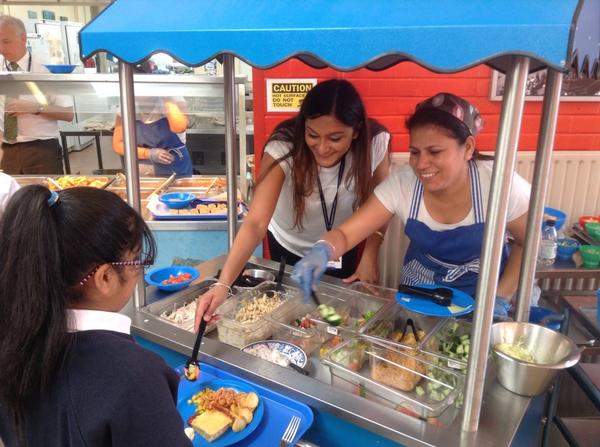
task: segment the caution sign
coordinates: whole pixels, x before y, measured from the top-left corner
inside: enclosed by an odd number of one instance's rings
[[[267,79],[267,112],[293,112],[298,111],[306,94],[316,85],[317,79]]]

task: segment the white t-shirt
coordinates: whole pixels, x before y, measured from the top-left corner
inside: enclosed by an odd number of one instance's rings
[[[38,140],[54,139],[59,137],[58,122],[47,118],[41,115],[30,114],[18,115],[18,129],[17,142],[24,142]],[[71,96],[58,95],[56,96],[46,96],[48,104],[64,107],[73,107],[73,101]],[[43,62],[37,59],[33,54],[31,57],[31,73],[49,73]],[[29,66],[29,52],[26,52],[24,56],[17,62],[21,71],[26,72]],[[19,95],[19,99],[22,100],[37,102],[36,98],[31,95]],[[4,130],[4,113],[0,113],[0,129]],[[5,97],[0,98],[0,110],[4,112]],[[5,65],[3,62],[2,68],[3,70]]]
[[[0,215],[1,217],[7,204],[10,198],[20,187],[20,186],[14,178],[4,173],[0,172]]]
[[[293,205],[293,194],[292,161],[289,157],[278,165],[283,169],[285,177],[275,210],[268,228],[280,244],[289,251],[299,256],[303,256],[322,235],[327,231],[323,214],[318,188],[315,187],[313,193],[305,199],[305,212],[303,218],[303,231],[299,232],[295,224],[295,213]],[[349,191],[346,185],[346,179],[352,164],[352,158],[350,153],[346,154],[344,177],[339,187],[337,207],[333,227],[339,225],[353,213],[353,204],[356,197],[352,184]],[[339,163],[329,168],[319,167],[319,175],[327,208],[327,213],[331,213],[331,206],[335,196],[338,179]],[[387,155],[390,136],[388,132],[381,132],[372,138],[371,173],[375,170]],[[291,150],[292,144],[284,141],[270,141],[264,151],[275,159],[282,157]]]
[[[390,175],[375,188],[375,195],[389,211],[399,216],[405,225],[410,213],[410,208],[414,190],[416,177],[410,165],[404,165],[394,169]],[[530,184],[515,171],[513,176],[508,205],[507,221],[511,222],[526,213],[529,206]],[[476,223],[473,207],[463,221],[453,224],[444,224],[436,221],[430,216],[421,196],[421,202],[417,219],[425,224],[434,231],[442,231]],[[477,160],[476,164],[479,172],[484,219],[486,214],[490,189],[493,165],[492,161]]]

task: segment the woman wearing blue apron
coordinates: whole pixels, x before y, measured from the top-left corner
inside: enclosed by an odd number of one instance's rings
[[[136,99],[136,136],[137,140],[140,175],[169,176],[174,172],[178,176],[189,176],[193,174],[191,158],[184,140],[188,122],[187,118],[183,110],[185,106],[185,98],[174,98],[164,99],[156,97],[141,97]],[[117,115],[113,137],[113,150],[120,155],[124,154],[122,119]],[[156,64],[149,60],[135,67],[135,72],[142,74],[151,74]]]
[[[294,276],[301,284],[306,295],[319,279],[323,264],[356,245],[366,236],[389,221],[395,215],[399,215],[405,226],[405,233],[410,240],[402,270],[402,282],[409,285],[438,284],[456,288],[474,296],[477,284],[485,218],[493,168],[492,161],[476,152],[474,138],[484,125],[476,107],[461,98],[449,93],[440,93],[417,105],[415,112],[406,122],[410,135],[409,164],[398,168],[376,188],[374,193],[362,207],[341,225],[326,234],[294,268]],[[506,316],[510,310],[512,297],[517,287],[529,202],[530,185],[514,172],[508,208],[507,229],[512,241],[505,240],[498,285],[495,312],[496,316]]]
[[[175,101],[165,101],[158,99],[152,112],[138,114],[136,121],[136,132],[138,151],[138,157],[140,164],[140,175],[170,176],[174,171],[179,176],[188,176],[193,174],[191,159],[188,149],[181,136],[187,127],[187,120]],[[121,116],[117,116],[113,138],[113,148],[118,154],[123,155],[123,133]],[[140,108],[144,110],[143,103]]]

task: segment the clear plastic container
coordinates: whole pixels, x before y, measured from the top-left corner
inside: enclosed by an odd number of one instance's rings
[[[366,393],[371,393],[391,402],[395,406],[404,409],[417,417],[424,418],[438,417],[452,404],[459,405],[464,382],[464,376],[449,369],[443,368],[431,361],[429,356],[422,354],[415,355],[413,351],[395,349],[387,345],[361,338],[354,338],[332,350],[323,362],[330,366],[333,382],[338,378],[359,386]],[[361,348],[366,344],[367,348]],[[360,359],[362,363],[354,359]]]
[[[208,290],[210,286],[215,280],[207,280],[178,292],[173,294],[168,297],[155,302],[143,308],[143,310],[157,317],[161,320],[187,331],[194,332],[195,307],[197,298]],[[216,328],[216,324],[211,324],[205,329],[206,334]]]
[[[272,334],[272,325],[268,317],[275,309],[280,309],[282,318],[286,318],[294,307],[295,301],[299,300],[301,295],[300,290],[283,284],[283,291],[276,291],[274,282],[265,282],[255,287],[228,299],[219,309],[218,313],[220,317],[217,323],[219,341],[236,347],[241,348],[252,342],[270,338]],[[281,301],[277,306],[273,307],[275,296]],[[259,303],[258,299],[262,300],[260,306]]]
[[[450,318],[446,320],[427,336],[423,341],[421,348],[423,351],[434,356],[439,359],[440,365],[454,370],[459,372],[466,373],[469,352],[470,350],[470,336],[472,328],[472,323],[466,320]]]
[[[347,288],[350,290],[368,295],[372,295],[376,297],[390,302],[394,302],[396,296],[397,290],[393,288],[388,288],[367,283],[361,282],[354,282]]]
[[[363,336],[378,342],[389,344],[398,348],[418,349],[421,345],[429,333],[435,330],[442,320],[432,317],[414,313],[394,302],[389,305],[368,322],[363,331]],[[409,324],[410,319],[417,333],[416,338]],[[404,338],[401,337],[404,331]]]
[[[277,308],[268,318],[272,325],[274,339],[289,342],[303,349],[308,355],[321,345],[327,338],[323,333],[316,328],[311,320],[306,320],[304,325],[309,327],[301,327],[297,324],[303,320],[301,319],[312,313],[316,309],[313,303],[305,303],[301,301],[294,301],[291,308]],[[311,322],[313,326],[310,328]]]
[[[379,311],[389,302],[387,299],[368,294],[355,290],[351,287],[345,288],[336,287],[332,288],[322,282],[317,293],[322,304],[332,307],[341,318],[341,323],[335,327],[331,325],[323,319],[318,309],[316,309],[312,312],[311,316],[318,329],[325,333],[332,335],[341,335],[352,336],[362,332],[367,322],[376,316]]]

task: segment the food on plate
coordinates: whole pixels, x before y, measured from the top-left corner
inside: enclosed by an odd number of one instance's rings
[[[172,284],[176,284],[190,280],[192,277],[192,275],[188,273],[180,273],[182,274],[174,275],[169,275],[169,278],[162,281],[161,280],[161,284],[165,285]]]
[[[281,294],[278,292],[274,292],[271,296],[264,293],[260,296],[253,299],[244,299],[242,300],[234,318],[237,322],[244,323],[250,323],[258,320],[278,307],[283,301]]]
[[[512,343],[500,343],[495,345],[495,349],[515,359],[532,363],[534,363],[535,359],[533,355],[524,345],[523,339],[519,339],[516,344]]]
[[[253,392],[246,393],[227,388],[221,388],[215,391],[206,387],[191,398],[188,403],[195,405],[196,411],[188,420],[188,424],[209,442],[214,441],[226,432],[231,427],[234,432],[243,431],[253,418],[253,413],[260,401],[258,395]]]
[[[193,418],[190,423],[191,427],[209,442],[214,441],[226,432],[232,424],[233,420],[229,416],[222,412],[217,410],[207,410]]]
[[[315,323],[311,320],[310,314],[308,314],[304,316],[293,321],[293,325],[300,328],[305,329],[309,329],[315,327]]]
[[[74,187],[86,186],[99,188],[103,186],[107,183],[108,179],[106,178],[96,178],[84,176],[62,176],[54,181],[63,189]],[[58,188],[51,182],[49,182],[48,186],[50,190],[54,190]]]
[[[317,308],[321,317],[326,322],[333,326],[339,326],[342,322],[342,318],[333,306],[326,305],[321,303]]]
[[[382,383],[404,391],[412,391],[417,385],[426,371],[424,366],[417,356],[409,355],[404,355],[393,350],[386,350],[382,356],[384,360],[378,360],[371,369],[371,377],[375,380]]]
[[[282,353],[278,350],[269,348],[266,344],[258,344],[247,348],[243,351],[260,358],[276,364],[282,366],[287,367],[290,362],[289,357]]]

